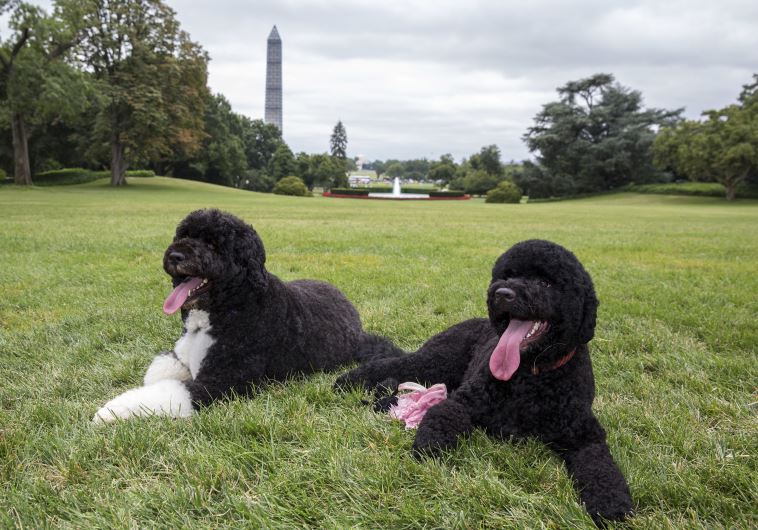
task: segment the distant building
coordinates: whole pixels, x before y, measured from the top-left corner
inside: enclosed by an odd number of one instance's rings
[[[267,62],[266,77],[265,110],[264,119],[265,123],[271,123],[277,126],[283,134],[282,78],[282,42],[276,27],[276,25],[274,25],[267,40]]]
[[[377,180],[377,175],[375,171],[371,170],[364,170],[362,171],[353,171],[349,172],[348,177],[348,182],[350,187],[357,187],[364,186],[368,185]]]

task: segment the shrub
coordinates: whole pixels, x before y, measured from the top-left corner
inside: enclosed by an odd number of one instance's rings
[[[33,180],[34,184],[42,186],[57,185],[66,185],[86,183],[109,176],[109,172],[98,172],[81,168],[67,168],[44,172],[34,175]]]
[[[8,178],[7,174],[4,170],[0,168],[0,181],[3,181],[7,179]]]
[[[504,181],[499,183],[496,187],[487,192],[485,202],[490,203],[519,203],[522,196],[522,191],[517,185],[509,181]]]
[[[303,180],[295,176],[289,176],[283,178],[277,182],[273,189],[274,194],[297,196],[312,196],[312,193],[308,189]]]
[[[126,177],[145,178],[151,178],[156,176],[154,170],[131,170],[126,172]]]

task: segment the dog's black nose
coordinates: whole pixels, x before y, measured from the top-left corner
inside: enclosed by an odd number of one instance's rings
[[[175,251],[171,251],[173,252],[170,252],[168,257],[171,262],[177,263],[185,260],[187,258],[186,257],[183,253]]]
[[[506,287],[503,287],[496,289],[495,294],[503,297],[506,301],[511,302],[515,300],[516,296],[516,292],[512,289]]]

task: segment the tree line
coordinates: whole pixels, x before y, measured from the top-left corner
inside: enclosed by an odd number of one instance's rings
[[[0,15],[8,15],[10,33],[0,43],[0,168],[11,171],[17,184],[32,184],[34,174],[62,167],[109,168],[113,186],[125,184],[127,168],[153,169],[156,173],[269,192],[283,177],[295,175],[308,186],[338,187],[347,185],[346,171],[355,168],[355,162],[347,156],[347,131],[341,120],[333,127],[328,154],[293,153],[276,126],[235,113],[223,94],[212,94],[207,85],[208,54],[182,30],[174,11],[159,0],[55,0],[52,14],[20,0],[0,0]],[[733,199],[743,183],[758,181],[758,73],[741,91],[736,102],[721,109],[705,111],[700,120],[683,120],[682,110],[644,108],[642,94],[616,82],[612,74],[600,73],[558,87],[558,100],[545,104],[522,137],[534,159],[504,164],[497,144],[488,145],[457,163],[449,153],[436,160],[376,160],[363,166],[385,176],[437,183],[474,194],[484,194],[506,180],[514,183],[532,198],[597,193],[635,184],[680,180],[715,181],[725,185],[727,199]]]
[[[338,154],[292,154],[276,126],[235,113],[224,95],[211,93],[207,85],[209,55],[182,30],[174,11],[160,0],[57,0],[50,15],[37,6],[18,0],[0,0],[0,15],[8,15],[9,34],[0,39],[0,130],[4,134],[0,147],[0,167],[13,173],[15,184],[32,184],[34,174],[63,167],[108,168],[113,186],[125,185],[127,168],[150,168],[157,173],[268,192],[285,176],[297,174],[309,185],[346,186],[346,134],[343,127],[342,151]]]
[[[457,164],[449,153],[438,160],[375,161],[364,166],[390,175],[420,180],[431,180],[472,194],[483,195],[505,181],[513,182],[530,198],[560,197],[609,191],[630,185],[682,180],[718,182],[724,185],[727,200],[735,198],[739,186],[748,183],[758,186],[758,73],[751,84],[744,85],[735,103],[722,109],[705,111],[701,120],[686,120],[682,118],[683,109],[672,110],[644,108],[641,92],[619,85],[611,74],[597,74],[588,78],[569,82],[557,89],[559,99],[544,105],[522,138],[536,159],[502,164],[500,149],[495,145],[489,145]]]

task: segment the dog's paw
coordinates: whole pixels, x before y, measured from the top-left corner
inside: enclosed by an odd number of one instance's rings
[[[373,408],[375,412],[385,413],[389,411],[391,407],[397,404],[398,400],[397,396],[399,384],[395,378],[388,378],[374,386],[374,393]]]
[[[92,423],[97,425],[107,423],[112,423],[120,419],[129,419],[133,414],[129,407],[121,404],[113,404],[112,400],[98,410],[92,419]]]
[[[608,522],[622,522],[634,516],[635,513],[631,505],[631,501],[627,502],[625,501],[614,507],[607,506],[600,509],[593,509],[590,507],[586,507],[597,528],[606,528]]]
[[[360,367],[338,376],[333,386],[333,390],[337,392],[347,392],[353,389],[368,388],[369,386],[362,373],[362,369]]]
[[[436,456],[457,446],[459,437],[468,433],[472,428],[471,420],[462,405],[453,400],[449,399],[433,406],[427,411],[418,428],[413,446],[413,455],[417,458],[428,456]]]
[[[111,423],[120,419],[127,419],[138,416],[165,415],[176,417],[188,417],[194,412],[190,393],[184,384],[176,380],[170,379],[158,381],[154,384],[133,389],[123,393],[107,403],[97,411],[92,420],[94,424]]]

